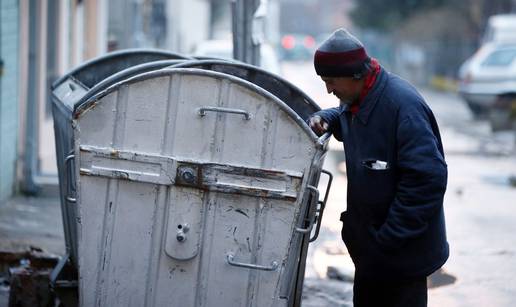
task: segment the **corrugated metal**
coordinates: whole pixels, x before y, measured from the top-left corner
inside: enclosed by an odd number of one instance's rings
[[[273,95],[245,81],[223,74],[192,69],[171,69],[144,74],[109,89],[76,113],[75,130],[76,173],[78,177],[80,306],[284,306],[288,302],[280,297],[280,291],[292,267],[297,267],[301,236],[296,231],[304,217],[309,192],[306,185],[314,178],[313,167],[320,167],[323,149],[302,119]],[[228,254],[232,261],[269,267],[270,271],[253,269],[229,265]],[[228,109],[248,112],[250,116],[223,112]],[[214,111],[199,112],[202,107],[225,108]],[[275,270],[274,261],[280,265]]]

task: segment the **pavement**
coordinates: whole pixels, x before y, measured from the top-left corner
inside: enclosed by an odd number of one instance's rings
[[[429,306],[465,307],[474,306],[513,306],[516,299],[516,200],[516,188],[509,183],[511,177],[516,175],[516,144],[514,132],[491,132],[488,122],[474,120],[465,104],[456,94],[422,89],[422,93],[433,110],[440,125],[449,171],[448,189],[445,198],[445,209],[448,239],[451,248],[450,257],[444,267],[429,279]],[[308,253],[303,300],[303,307],[340,306],[352,306],[352,282],[354,269],[346,249],[340,238],[340,212],[346,209],[346,179],[341,144],[332,139],[324,167],[335,175],[318,240],[311,244]],[[48,195],[44,197],[15,197],[0,206],[0,250],[22,251],[37,247],[53,254],[62,255],[65,250],[60,207],[57,195]],[[313,74],[311,63],[286,63],[283,68],[284,76],[306,92],[324,108],[336,105],[338,101],[324,92],[324,84]],[[0,307],[6,306],[6,289],[0,277]],[[320,191],[324,190],[326,181],[322,176]]]
[[[44,250],[49,253],[57,255],[63,255],[65,250],[61,213],[59,202],[57,195],[44,197],[31,197],[17,196],[11,199],[0,207],[0,251],[22,252],[35,248],[39,248]]]
[[[58,195],[47,195],[44,197],[32,197],[16,196],[0,206],[0,307],[8,306],[9,288],[7,281],[7,272],[8,266],[5,260],[32,251],[38,251],[42,250],[49,256],[63,256],[65,249],[61,213]]]

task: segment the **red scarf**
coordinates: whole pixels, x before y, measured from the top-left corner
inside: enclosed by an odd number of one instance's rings
[[[351,105],[350,110],[353,115],[355,115],[358,113],[360,105],[363,101],[372,88],[380,71],[380,67],[379,63],[376,59],[372,58],[370,63],[371,67],[370,71],[366,76],[364,81],[364,85],[361,91],[358,101],[355,102]]]

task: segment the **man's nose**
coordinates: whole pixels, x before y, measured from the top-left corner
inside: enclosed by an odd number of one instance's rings
[[[328,95],[329,93],[330,95],[333,91],[333,87],[329,85],[326,85]]]

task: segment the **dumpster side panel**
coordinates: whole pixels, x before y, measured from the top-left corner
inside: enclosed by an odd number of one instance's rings
[[[82,224],[79,244],[82,306],[98,305],[107,306],[279,306],[286,304],[279,297],[281,275],[291,263],[289,253],[299,253],[291,249],[296,227],[305,227],[299,223],[306,192],[307,178],[316,149],[313,140],[271,98],[260,94],[229,79],[192,75],[172,74],[120,85],[78,116],[76,150],[89,147],[105,148],[108,155],[82,151],[77,164],[89,168],[82,171],[79,183],[79,202]],[[197,168],[193,175],[212,181],[190,186],[178,186],[175,167],[179,167],[179,161],[191,161]],[[168,180],[152,179],[155,172],[144,171],[162,167],[161,158],[169,159]],[[105,171],[111,158],[113,169],[123,166],[127,170]],[[127,153],[144,160],[127,160]],[[248,195],[260,192],[260,197]]]
[[[276,296],[276,287],[281,270],[263,271],[227,265],[227,254],[233,254],[235,261],[252,265],[259,265],[271,268],[274,260],[281,266],[287,251],[288,243],[290,236],[286,235],[269,236],[271,230],[266,222],[267,215],[275,215],[278,221],[286,219],[285,223],[280,222],[274,224],[275,233],[290,233],[291,217],[295,209],[292,202],[270,202],[254,198],[219,194],[215,201],[213,209],[208,213],[209,222],[207,226],[210,236],[205,242],[206,251],[212,256],[203,263],[208,273],[204,275],[203,282],[206,286],[206,306],[224,305],[225,302],[235,306],[247,305],[254,301],[256,296],[265,295],[268,299],[266,305],[270,305]],[[264,241],[273,240],[273,249],[263,249]],[[261,283],[263,292],[255,292],[255,283]],[[240,292],[239,295],[232,295],[232,301],[228,301],[227,293]]]
[[[277,146],[277,149],[271,154],[272,168],[284,168],[296,170],[303,170],[306,175],[311,166],[311,160],[316,151],[313,145],[308,139],[307,135],[295,128],[295,122],[283,112],[281,112],[276,119],[278,126],[274,134],[275,149]]]
[[[227,98],[221,90],[228,87],[220,80],[206,77],[188,76],[173,76],[173,81],[171,87],[171,100],[169,103],[171,112],[169,113],[172,117],[169,132],[167,139],[170,139],[170,144],[166,145],[165,154],[190,159],[195,159],[199,161],[213,161],[214,154],[220,149],[220,141],[221,118],[228,114],[209,112],[202,116],[199,115],[200,108],[208,106],[220,106]],[[243,121],[238,115],[230,114],[232,120]]]
[[[101,259],[106,259],[104,264],[99,273],[99,284],[105,284],[101,289],[100,306],[144,306],[145,292],[145,278],[149,269],[154,218],[154,213],[157,205],[156,198],[156,189],[155,185],[118,180],[118,188],[114,215],[112,223],[111,243],[104,251]],[[105,237],[109,234],[105,232]]]
[[[203,197],[204,192],[196,189],[180,187],[170,187],[166,201],[165,221],[162,231],[161,242],[155,247],[157,252],[154,273],[152,277],[148,278],[148,285],[155,289],[153,295],[149,297],[147,306],[195,306],[197,282],[199,274],[199,261],[202,254],[201,241],[206,203]],[[177,242],[176,237],[179,232],[178,225],[182,225],[183,230],[186,223],[190,227],[185,234],[186,240],[182,242]],[[184,258],[186,252],[194,251],[195,255],[188,259],[178,259],[173,257]],[[174,246],[172,257],[165,250],[167,245]],[[189,245],[183,250],[181,246],[183,244]]]
[[[123,94],[123,90],[114,92],[102,98],[102,103],[97,103],[95,106],[95,116],[85,116],[80,119],[80,130],[86,133],[80,133],[78,142],[81,144],[94,144],[100,147],[112,147],[113,145],[115,129],[115,125],[117,122],[117,110],[118,106],[117,104],[119,96]]]
[[[108,195],[109,188],[111,184],[112,180],[103,178],[95,178],[83,176],[81,179],[79,194],[81,196],[80,203],[84,203],[88,202],[88,209],[80,208],[79,216],[80,220],[78,235],[79,243],[78,247],[79,253],[79,289],[80,293],[79,297],[81,306],[95,306],[96,296],[97,291],[101,286],[98,279],[100,268],[104,262],[101,256],[106,245],[110,243],[109,237],[103,234],[107,231],[108,224],[112,219],[112,209],[106,212],[106,208],[112,208],[113,202]]]
[[[224,96],[221,102],[223,107],[245,110],[250,113],[251,119],[247,121],[241,117],[228,114],[219,121],[218,144],[214,153],[218,162],[238,164],[260,167],[268,167],[265,163],[265,153],[267,150],[267,144],[263,144],[272,133],[275,126],[271,121],[271,117],[275,115],[274,113],[280,111],[273,105],[269,105],[267,100],[256,93],[232,83],[223,90]]]
[[[145,82],[131,84],[126,91],[128,91],[126,99],[123,103],[125,107],[125,112],[123,121],[125,125],[121,137],[123,144],[120,149],[135,150],[141,152],[148,152],[161,153],[163,138],[163,130],[166,123],[166,119],[168,100],[170,78],[167,76],[149,80]]]
[[[79,292],[80,306],[96,306],[97,294],[102,288],[99,278],[99,273],[105,261],[102,256],[110,242],[111,235],[110,226],[114,213],[112,206],[116,203],[113,186],[117,186],[116,180],[84,176],[80,176],[78,180],[78,214],[80,221],[78,235],[79,267]],[[80,119],[80,125],[76,124],[76,139],[75,152],[79,154],[78,143],[90,144],[94,143],[101,147],[112,147],[117,113],[116,111],[119,92],[114,92],[104,97],[101,104],[96,105],[95,116],[86,116]],[[76,174],[80,174],[80,155],[76,160]]]

